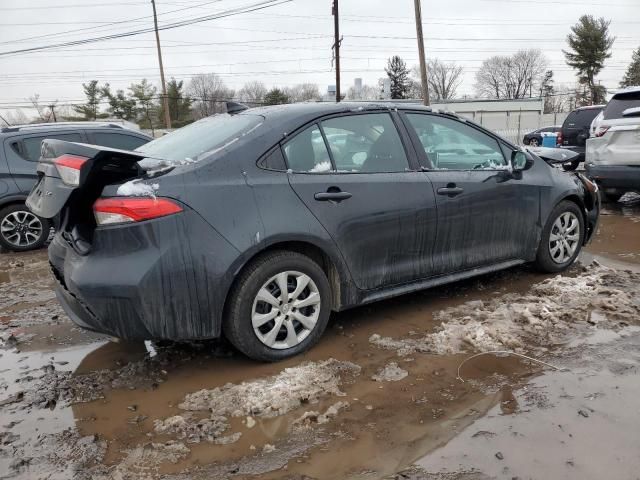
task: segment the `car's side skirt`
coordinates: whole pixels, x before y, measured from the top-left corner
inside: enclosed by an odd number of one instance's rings
[[[471,269],[425,279],[419,281],[368,292],[364,292],[358,305],[365,304],[433,287],[446,284],[484,274],[509,268],[518,265],[526,263],[526,261],[519,259],[514,259]]]

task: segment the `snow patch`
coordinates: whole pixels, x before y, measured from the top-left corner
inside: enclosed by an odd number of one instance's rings
[[[159,188],[159,185],[157,183],[151,184],[144,183],[141,179],[136,179],[127,182],[119,186],[117,190],[117,196],[146,196],[154,198],[156,197],[156,192]]]
[[[317,163],[312,169],[308,171],[312,173],[326,172],[331,171],[332,166],[330,162],[328,161]]]
[[[528,294],[507,294],[485,301],[472,301],[434,313],[434,318],[441,322],[436,332],[417,338],[396,339],[375,334],[370,337],[369,342],[383,349],[395,350],[400,357],[416,353],[451,354],[475,351],[510,350],[521,352],[533,350],[542,343],[547,344],[566,342],[578,322],[587,322],[594,312],[602,313],[600,322],[615,326],[620,322],[628,323],[640,319],[640,297],[637,292],[640,274],[629,271],[620,271],[597,265],[586,268],[576,277],[558,275],[533,286]]]
[[[374,381],[378,382],[389,381],[399,381],[403,379],[408,376],[408,372],[398,366],[398,364],[394,362],[391,362],[384,367],[378,370],[378,372],[371,377]]]

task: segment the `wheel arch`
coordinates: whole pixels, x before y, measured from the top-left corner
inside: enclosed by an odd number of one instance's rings
[[[350,300],[355,294],[350,287],[350,276],[341,258],[336,258],[337,253],[329,253],[329,248],[320,245],[316,242],[306,239],[278,240],[263,244],[261,248],[256,248],[246,254],[232,270],[232,278],[226,291],[223,307],[223,315],[226,315],[230,291],[232,292],[241,273],[258,258],[271,252],[279,250],[297,252],[310,258],[319,265],[327,277],[331,289],[332,299],[332,310],[337,311],[354,302]]]

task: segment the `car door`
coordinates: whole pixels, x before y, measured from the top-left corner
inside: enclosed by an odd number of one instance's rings
[[[495,138],[486,132],[464,121],[447,116],[421,113],[408,113],[404,116],[409,127],[413,129],[414,139],[423,147],[427,164],[425,175],[429,178],[433,186],[437,205],[437,235],[434,247],[433,264],[435,274],[443,274],[511,260],[528,258],[539,228],[538,215],[538,186],[526,184],[523,178],[524,174],[512,175],[510,169],[510,161],[506,158],[504,146]]]
[[[73,142],[86,142],[86,137],[79,131],[73,132],[69,131],[63,132],[56,131],[54,132],[22,135],[18,137],[11,137],[5,140],[4,148],[8,163],[9,170],[21,193],[27,193],[31,190],[35,183],[37,178],[36,169],[38,160],[40,156],[40,149],[42,140],[49,138],[63,140]]]
[[[434,194],[427,178],[420,172],[408,139],[400,134],[391,113],[355,113],[328,118],[307,127],[282,146],[290,173],[290,184],[298,196],[329,233],[340,250],[358,288],[368,290],[412,281],[430,275],[432,271],[432,252],[436,234],[436,215]]]

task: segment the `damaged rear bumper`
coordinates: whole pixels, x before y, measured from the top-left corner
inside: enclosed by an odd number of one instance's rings
[[[212,338],[220,336],[224,300],[231,281],[228,273],[232,262],[238,255],[237,251],[196,213],[189,210],[180,214],[139,223],[98,228],[95,232],[90,253],[83,255],[75,251],[58,232],[49,248],[49,258],[56,281],[56,294],[64,309],[74,323],[86,329],[125,339],[155,339],[186,340]]]

